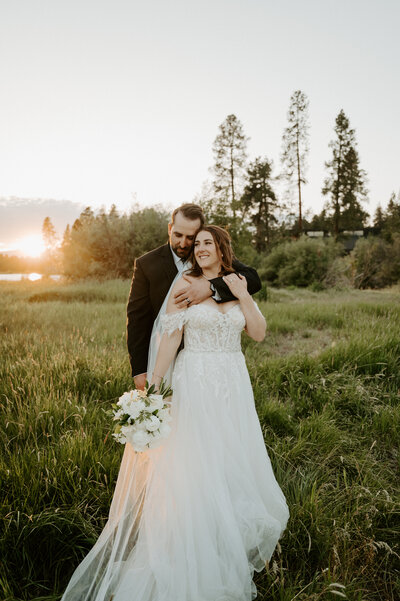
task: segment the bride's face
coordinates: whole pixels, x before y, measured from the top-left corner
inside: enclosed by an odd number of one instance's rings
[[[194,253],[196,261],[201,268],[211,268],[220,265],[219,253],[213,237],[211,233],[207,231],[200,231],[196,236],[194,244]]]

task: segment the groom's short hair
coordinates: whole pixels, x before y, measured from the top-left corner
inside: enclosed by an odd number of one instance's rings
[[[199,205],[192,203],[185,203],[179,207],[174,210],[171,216],[171,224],[174,224],[175,217],[180,211],[186,219],[193,220],[199,219],[202,227],[205,222],[204,214],[202,209]]]

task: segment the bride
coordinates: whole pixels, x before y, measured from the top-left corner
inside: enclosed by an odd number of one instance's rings
[[[74,572],[61,601],[248,601],[257,596],[252,574],[264,568],[286,526],[289,514],[285,498],[274,476],[255,409],[253,393],[240,342],[243,328],[255,340],[261,341],[265,334],[265,319],[247,291],[246,280],[232,271],[232,251],[228,232],[216,226],[203,226],[197,234],[192,252],[192,276],[211,279],[223,275],[227,285],[238,300],[218,305],[212,298],[179,311],[173,301],[174,294],[187,285],[180,277],[174,285],[161,320],[162,336],[152,375],[152,382],[158,385],[175,358],[184,333],[184,348],[178,353],[172,375],[172,432],[162,446],[137,454],[130,444],[126,444],[107,523],[94,546]]]

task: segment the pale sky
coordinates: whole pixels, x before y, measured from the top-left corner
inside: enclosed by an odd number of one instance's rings
[[[305,208],[318,213],[325,202],[320,192],[325,174],[324,162],[332,156],[327,144],[333,137],[334,120],[342,107],[356,132],[361,163],[369,177],[370,202],[364,206],[372,214],[378,203],[385,206],[392,191],[399,191],[400,91],[399,0],[194,0],[2,0],[0,11],[0,197],[62,199],[95,207],[116,203],[122,210],[130,207],[134,193],[141,206],[160,204],[170,207],[192,200],[210,176],[208,169],[213,163],[212,144],[226,115],[233,113],[240,119],[249,138],[248,151],[250,161],[261,155],[274,160],[276,175],[280,167],[281,142],[291,93],[300,88],[309,98],[311,128],[308,183],[303,192]],[[0,242],[5,239],[6,229],[1,228]]]

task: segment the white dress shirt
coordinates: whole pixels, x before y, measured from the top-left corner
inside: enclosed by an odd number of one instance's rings
[[[187,260],[182,260],[172,249],[170,245],[170,247],[173,258],[175,264],[179,273],[182,273],[183,271],[191,268],[191,262]]]

